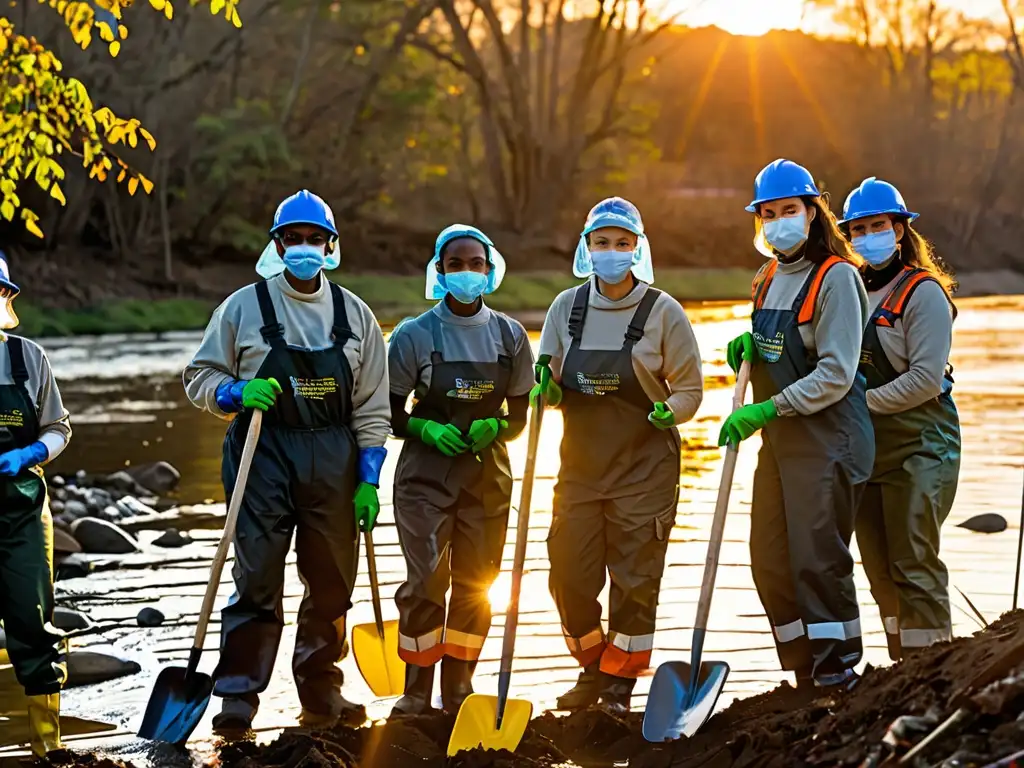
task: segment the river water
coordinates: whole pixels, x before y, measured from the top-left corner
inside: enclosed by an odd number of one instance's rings
[[[962,590],[988,620],[1011,607],[1024,457],[1024,301],[1023,297],[962,301],[954,338],[955,394],[963,426],[963,461],[957,502],[944,530],[943,555],[950,569],[956,634],[970,634],[980,626],[957,589]],[[75,437],[54,471],[106,471],[162,458],[176,465],[184,476],[179,495],[182,503],[224,500],[218,473],[224,423],[191,407],[183,395],[179,375],[199,340],[194,334],[49,341],[46,347],[74,421]],[[64,693],[65,713],[111,722],[117,727],[102,743],[138,760],[140,745],[132,739],[159,667],[171,663],[184,666],[217,533],[198,530],[192,547],[170,552],[155,550],[129,558],[125,568],[58,583],[58,592],[98,622],[124,625],[77,643],[76,647],[110,651],[140,661],[142,674]],[[709,529],[720,477],[721,453],[713,444],[731,399],[731,378],[724,362],[725,343],[748,326],[749,305],[688,306],[705,362],[706,394],[697,417],[682,429],[684,445],[679,511],[669,550],[659,609],[654,665],[670,659],[687,660]],[[741,445],[704,656],[727,661],[732,669],[721,704],[774,687],[781,679],[769,628],[750,578],[748,546],[750,494],[759,441],[756,436]],[[562,427],[558,411],[549,411],[544,422],[531,520],[512,695],[532,699],[536,712],[553,705],[557,695],[572,684],[578,671],[565,648],[547,584],[546,538]],[[294,723],[299,709],[289,674],[294,617],[303,589],[290,563],[285,594],[287,625],[275,676],[255,723],[261,740]],[[405,570],[391,518],[391,485],[399,444],[391,449],[381,486],[382,514],[375,536],[386,619],[397,617],[392,598]],[[478,691],[495,690],[514,533],[514,513],[502,573],[491,592],[496,618],[475,679]],[[881,623],[858,564],[857,577],[868,663],[888,664]],[[393,701],[373,701],[350,656],[344,663],[347,697],[367,703],[372,717],[385,717]],[[955,524],[983,512],[997,512],[1008,518],[1010,529],[994,536],[972,533]],[[349,625],[373,621],[366,572],[360,574]],[[158,630],[134,627],[135,613],[149,604],[165,612],[169,622]],[[211,671],[216,659],[219,623],[215,614],[201,669]],[[520,478],[525,461],[526,434],[509,447],[514,471]],[[200,754],[210,748],[209,720],[217,707],[216,699],[195,736]],[[641,678],[632,701],[642,711],[651,678]],[[222,605],[232,591],[227,567],[217,605]],[[75,746],[96,745],[98,741],[70,741]]]

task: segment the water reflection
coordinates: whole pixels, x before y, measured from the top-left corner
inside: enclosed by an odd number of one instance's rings
[[[1009,607],[1015,560],[1024,421],[1024,298],[962,302],[954,336],[955,395],[962,418],[964,448],[959,497],[944,532],[943,550],[954,586],[961,588],[990,620]],[[157,339],[79,340],[47,346],[74,420],[75,437],[56,469],[113,470],[131,462],[169,460],[182,471],[181,501],[220,499],[220,450],[225,424],[187,404],[178,377],[199,339],[195,335],[181,334]],[[96,621],[126,623],[105,637],[117,648],[141,659],[145,674],[65,695],[66,709],[108,718],[133,731],[160,663],[185,660],[217,532],[196,532],[198,543],[156,570],[140,567],[59,583]],[[696,419],[685,427],[679,513],[671,539],[659,609],[654,663],[687,657],[722,455],[714,442],[731,400],[731,378],[724,362],[725,344],[748,325],[749,305],[720,305],[689,311],[704,355],[707,392]],[[722,702],[768,689],[781,679],[769,628],[751,581],[748,550],[750,493],[759,442],[755,436],[740,451],[704,655],[729,662],[732,669]],[[538,708],[547,707],[575,678],[577,670],[565,649],[556,612],[547,589],[546,539],[562,424],[557,411],[550,411],[543,425],[522,592],[513,695],[530,697]],[[399,444],[392,443],[382,482],[382,514],[375,540],[386,619],[396,616],[392,597],[405,571],[391,514],[391,483]],[[287,663],[295,628],[288,623],[274,682],[266,693],[256,725],[268,732],[293,722],[298,710]],[[476,679],[480,690],[495,687],[512,555],[514,523],[507,542],[502,574],[489,592],[496,616]],[[858,565],[857,579],[866,633],[866,662],[887,664],[881,623]],[[985,537],[955,527],[955,523],[980,512],[998,512],[1009,518],[1010,530]],[[156,631],[134,629],[132,619],[142,605],[154,605],[167,614],[170,624]],[[373,621],[365,573],[358,581],[350,623]],[[967,634],[978,628],[963,599],[952,589],[956,633]],[[372,701],[351,659],[344,663],[347,696]],[[291,623],[303,589],[290,565],[284,608]],[[526,435],[509,446],[513,471],[520,477],[525,463]],[[641,679],[633,704],[641,710],[650,680]],[[372,702],[371,716],[385,716],[391,701]],[[230,594],[230,578],[225,574],[218,605]],[[206,648],[217,649],[217,616]],[[202,668],[212,669],[215,653],[207,653]],[[196,735],[209,737],[208,718]]]

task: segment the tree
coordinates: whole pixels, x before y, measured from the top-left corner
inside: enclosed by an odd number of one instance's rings
[[[140,185],[147,194],[153,190],[153,182],[122,159],[116,147],[138,147],[140,139],[153,151],[157,142],[136,118],[119,118],[107,107],[96,108],[87,87],[75,78],[63,75],[64,63],[34,37],[22,35],[8,18],[0,18],[0,167],[0,216],[11,222],[17,214],[28,231],[41,238],[38,213],[23,203],[24,183],[30,181],[63,205],[67,203],[60,183],[65,179],[65,154],[79,158],[91,177],[103,182],[116,173],[117,183],[125,182],[132,196]],[[123,12],[133,6],[135,0],[96,0],[92,3],[63,0],[38,0],[59,14],[75,43],[84,50],[92,44],[96,35],[106,42],[109,55],[116,58],[129,31],[123,22]],[[242,26],[237,7],[239,0],[209,0],[211,14],[221,14],[236,27]],[[170,0],[148,0],[150,6],[171,21],[175,10]],[[193,6],[204,0],[188,0]]]

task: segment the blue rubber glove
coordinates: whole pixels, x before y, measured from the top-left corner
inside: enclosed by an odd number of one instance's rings
[[[355,518],[361,531],[372,531],[380,511],[380,506],[377,487],[367,482],[359,482],[354,497]]]
[[[659,429],[669,429],[675,425],[674,414],[669,406],[664,402],[655,402],[654,409],[648,416],[649,422]]]
[[[777,409],[772,399],[760,403],[745,405],[733,412],[725,421],[719,435],[718,445],[723,446],[728,444],[737,445],[778,417]]]
[[[550,368],[551,355],[540,355],[535,365],[535,379],[537,383],[531,390],[529,394],[529,400],[531,407],[536,405],[538,397],[542,395],[546,405],[557,407],[562,399],[562,391],[558,384],[554,381],[553,374]]]
[[[756,362],[759,357],[757,348],[752,335],[750,332],[745,332],[729,342],[727,346],[727,363],[734,372],[738,372],[743,361]]]
[[[0,454],[0,476],[14,477],[27,468],[35,467],[50,458],[48,448],[39,440],[27,446]]]
[[[238,380],[227,380],[217,387],[215,396],[218,407],[225,413],[236,413],[245,408],[256,408],[266,412],[274,403],[278,394],[282,392],[280,384],[273,378],[268,379]]]
[[[381,470],[387,454],[387,449],[381,445],[358,449],[358,482],[370,484],[379,489]]]

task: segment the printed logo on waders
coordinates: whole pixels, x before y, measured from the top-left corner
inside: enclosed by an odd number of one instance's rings
[[[14,409],[10,411],[0,411],[0,427],[24,427],[24,413],[19,409]]]
[[[322,401],[328,396],[334,394],[338,391],[337,380],[333,377],[325,377],[312,379],[300,378],[291,375],[289,379],[294,395],[297,399]]]
[[[601,374],[603,373],[591,374],[577,372],[576,377],[580,392],[589,395],[603,395],[618,391],[621,382],[619,374],[615,373]]]
[[[784,333],[777,330],[773,338],[768,338],[755,331],[753,334],[754,341],[761,359],[769,363],[776,363],[780,358],[784,348]]]
[[[866,349],[862,349],[859,362],[861,366],[873,366],[873,356],[871,350]]]
[[[455,388],[448,391],[445,395],[449,398],[466,401],[480,401],[495,390],[495,381],[491,380],[476,380],[457,377],[455,380]]]

